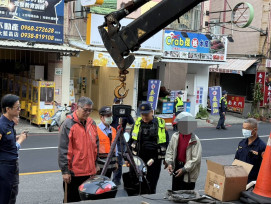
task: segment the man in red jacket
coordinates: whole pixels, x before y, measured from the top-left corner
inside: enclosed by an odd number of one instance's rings
[[[89,98],[85,97],[81,97],[78,101],[78,108],[73,114],[68,116],[61,127],[60,133],[59,134],[60,138],[58,150],[58,162],[63,176],[63,180],[64,192],[65,190],[65,181],[67,184],[67,202],[77,202],[81,200],[79,195],[78,188],[84,181],[88,179],[91,175],[95,175],[97,171],[96,165],[98,144],[99,141],[97,131],[97,127],[94,121],[89,116],[92,111],[92,107],[93,103]]]

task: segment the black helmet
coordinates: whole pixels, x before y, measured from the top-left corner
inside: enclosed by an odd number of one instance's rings
[[[96,176],[93,176],[88,179],[79,186],[79,193],[81,200],[94,200],[111,198],[115,198],[115,197],[117,193],[117,189],[118,189],[115,183],[111,181],[108,177],[99,175],[94,175]]]

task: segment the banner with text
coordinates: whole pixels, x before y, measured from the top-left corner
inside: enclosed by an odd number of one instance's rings
[[[219,113],[219,101],[221,97],[221,87],[219,86],[215,86],[213,87],[209,87],[209,94],[211,109],[211,115],[218,115]]]
[[[225,37],[221,37],[215,39],[209,40],[204,34],[196,33],[192,33],[186,32],[187,37],[183,37],[184,33],[180,31],[172,30],[165,30],[164,33],[163,52],[163,56],[167,58],[173,58],[184,59],[197,60],[220,61],[226,61],[227,40]]]
[[[98,66],[113,67],[117,67],[117,66],[112,58],[109,53],[101,52],[94,52],[93,65],[94,66]],[[130,68],[137,68],[152,69],[153,66],[154,56],[135,56],[135,59]]]
[[[160,89],[161,81],[159,80],[149,80],[148,83],[148,87],[147,102],[149,102],[151,105],[154,111],[155,109],[156,111],[158,100]]]
[[[64,9],[64,0],[26,0],[22,1],[18,0],[2,0],[0,3],[0,39],[9,39],[23,41],[40,42],[62,44],[63,42],[63,31]]]

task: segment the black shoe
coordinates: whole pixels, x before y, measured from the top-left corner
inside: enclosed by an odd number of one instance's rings
[[[227,130],[227,128],[225,127],[221,128],[224,130]]]
[[[221,127],[217,127],[215,128],[219,130],[220,128]]]

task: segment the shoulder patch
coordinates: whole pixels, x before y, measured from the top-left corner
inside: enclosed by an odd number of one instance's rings
[[[11,133],[11,131],[10,131],[6,133],[6,135],[10,135]]]

